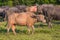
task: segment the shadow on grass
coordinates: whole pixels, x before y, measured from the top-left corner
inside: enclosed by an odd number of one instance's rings
[[[60,21],[53,21],[52,23],[56,24],[60,24]]]
[[[16,29],[16,33],[18,33],[23,34],[21,33],[26,34],[27,30],[20,30]]]
[[[40,25],[35,25],[34,24],[35,28],[43,27],[41,28],[46,27],[48,26],[44,24],[38,24]]]
[[[41,29],[43,30],[37,29],[39,30],[35,30],[35,33],[52,33],[48,30],[45,30]],[[22,30],[16,29],[16,31],[15,29],[16,33],[23,34],[28,34],[27,30]],[[6,34],[7,32],[7,30],[5,29],[0,29],[0,34]],[[13,33],[11,29],[9,32],[9,33]]]
[[[51,31],[47,30],[35,30],[34,34],[37,33],[42,33],[51,34]],[[21,31],[22,30],[16,30],[16,33],[21,34],[27,34],[29,33],[25,30]],[[3,30],[0,30],[0,34],[6,34],[7,33],[5,29],[1,29]],[[9,34],[11,34],[12,32],[12,34],[14,33],[10,30]],[[30,34],[31,34],[31,33],[30,32]]]
[[[6,29],[4,29],[0,28],[0,33],[4,33],[2,34],[6,33]]]
[[[47,33],[51,34],[51,31],[49,30],[36,30],[35,33],[44,33],[49,34]]]
[[[27,30],[20,30],[16,29],[16,31],[15,29],[16,33],[18,33],[22,34],[22,33],[26,34]],[[5,29],[0,28],[0,33],[3,34],[7,33],[7,30]],[[9,33],[11,33],[13,31],[10,29]]]

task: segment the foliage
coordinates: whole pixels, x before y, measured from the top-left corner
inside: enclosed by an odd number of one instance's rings
[[[13,1],[9,0],[11,1],[6,2],[9,4],[6,5],[10,6],[13,6]]]
[[[20,5],[20,4],[23,5],[21,4],[28,5],[33,5],[37,3],[38,4],[60,4],[60,0],[0,0],[0,6],[5,5],[3,6],[7,5],[11,6]]]

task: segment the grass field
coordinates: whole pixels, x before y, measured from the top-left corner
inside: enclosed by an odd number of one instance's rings
[[[10,31],[9,35],[7,35],[6,30],[6,26],[5,28],[6,22],[0,22],[0,40],[60,40],[60,21],[54,21],[53,24],[53,28],[48,28],[47,25],[46,25],[42,23],[36,23],[35,26],[35,32],[32,36],[32,34],[28,35],[27,32],[27,27],[25,26],[16,26],[16,30],[17,34],[16,36],[14,35],[13,34],[11,30]],[[41,24],[39,28],[38,25],[40,24]]]

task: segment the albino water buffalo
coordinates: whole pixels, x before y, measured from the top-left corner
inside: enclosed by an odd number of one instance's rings
[[[11,27],[13,32],[16,36],[15,28],[15,24],[24,25],[26,25],[28,28],[29,34],[30,32],[30,26],[32,29],[32,31],[34,31],[34,23],[35,23],[37,19],[35,19],[32,15],[31,16],[29,12],[24,12],[20,13],[14,13],[8,16],[8,22],[7,27],[7,31],[8,33]],[[32,32],[32,33],[33,33],[34,32]]]
[[[33,13],[37,12],[37,6],[28,6],[26,9],[26,11],[35,12]]]

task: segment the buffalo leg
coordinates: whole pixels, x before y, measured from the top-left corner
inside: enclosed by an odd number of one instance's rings
[[[35,29],[33,25],[32,27],[32,35],[34,33],[34,29]]]
[[[52,17],[50,17],[48,24],[51,29],[52,27]]]
[[[13,26],[12,24],[12,30],[14,34],[15,35],[16,35],[15,28],[14,24]]]
[[[11,27],[11,25],[7,25],[7,32],[8,34]]]
[[[52,28],[52,23],[50,21],[48,24],[49,29],[50,28]]]
[[[30,27],[28,27],[28,34],[30,34]]]
[[[49,28],[53,27],[52,26],[52,22],[51,24],[52,18],[46,17],[46,20]]]

